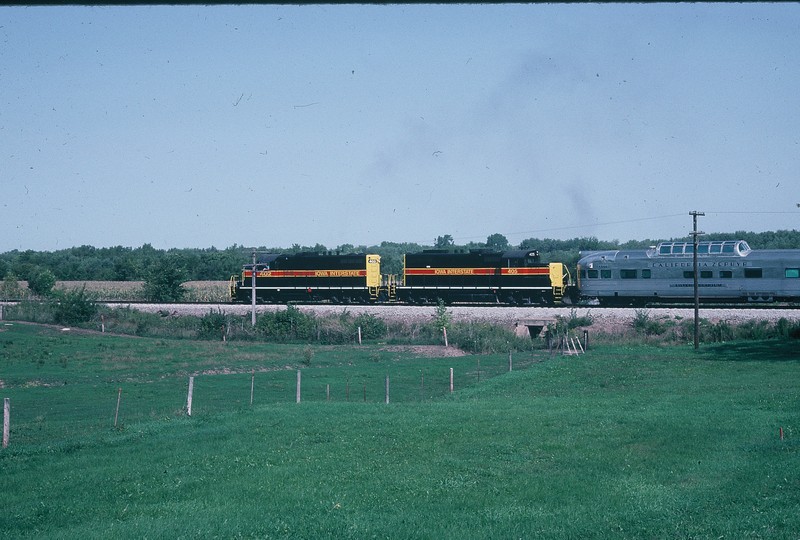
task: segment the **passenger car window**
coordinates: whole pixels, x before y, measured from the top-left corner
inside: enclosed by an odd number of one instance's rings
[[[733,272],[728,270],[724,270],[719,272],[719,277],[725,279],[729,279],[733,277]]]
[[[611,277],[611,270],[607,270],[603,269],[605,270],[601,270],[601,278],[604,279],[610,279]]]
[[[745,268],[744,273],[744,277],[747,278],[761,278],[762,276],[762,269],[760,268]]]
[[[788,278],[800,278],[800,268],[787,268],[785,271],[785,277]]]
[[[637,276],[637,272],[636,270],[628,269],[621,269],[620,271],[620,275],[621,279],[635,279]]]
[[[643,269],[642,272],[642,278],[647,279],[651,278],[651,270],[649,269]]]
[[[595,279],[599,277],[599,273],[598,270],[594,269],[589,269],[587,272],[588,279],[589,278]]]

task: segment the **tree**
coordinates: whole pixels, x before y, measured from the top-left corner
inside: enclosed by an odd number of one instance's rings
[[[182,285],[185,275],[185,270],[179,258],[173,256],[163,258],[152,265],[147,273],[147,278],[145,282],[144,291],[145,296],[149,301],[156,302],[170,302],[179,301],[183,299],[187,291]]]
[[[11,273],[7,273],[4,278],[2,285],[0,285],[0,300],[16,300],[20,299],[22,295],[22,291],[19,285],[17,276]]]
[[[454,246],[454,240],[452,236],[448,234],[443,235],[445,236],[438,236],[435,241],[435,247],[440,249]]]
[[[496,233],[488,236],[486,243],[486,247],[499,251],[503,251],[508,250],[510,246],[508,241],[506,237],[500,233]]]
[[[36,267],[29,276],[28,281],[28,288],[35,294],[39,296],[46,296],[50,294],[56,282],[56,277],[53,272],[46,268]]]

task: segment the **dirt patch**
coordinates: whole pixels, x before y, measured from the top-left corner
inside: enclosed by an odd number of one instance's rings
[[[456,347],[434,346],[419,346],[413,345],[405,346],[400,345],[396,346],[390,346],[382,347],[380,350],[392,352],[400,352],[409,353],[418,357],[434,358],[445,357],[455,357],[466,356],[468,353]]]

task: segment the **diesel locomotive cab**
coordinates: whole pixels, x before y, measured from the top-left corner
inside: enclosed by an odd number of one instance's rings
[[[398,299],[405,302],[422,304],[440,301],[448,302],[484,302],[520,305],[548,305],[561,300],[568,284],[568,274],[561,263],[541,263],[538,250],[513,250],[501,252],[486,249],[468,250],[443,250],[439,249],[407,254],[404,258],[404,271],[402,285],[397,288]]]
[[[380,256],[376,254],[299,253],[295,254],[270,254],[262,256],[255,265],[244,265],[240,280],[232,277],[231,294],[236,301],[247,301],[252,297],[254,285],[258,301],[282,303],[293,301],[307,302],[328,301],[334,303],[368,303],[378,300],[381,287]]]

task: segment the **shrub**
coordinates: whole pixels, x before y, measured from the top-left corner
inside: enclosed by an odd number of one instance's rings
[[[55,291],[52,296],[51,307],[54,321],[59,324],[66,325],[77,325],[81,323],[89,322],[97,314],[98,309],[96,304],[85,291],[85,286],[84,288],[62,291]]]
[[[483,322],[460,322],[452,325],[448,332],[448,341],[455,346],[470,353],[482,354],[506,352],[512,349],[519,350],[529,350],[533,348],[535,342],[528,338],[521,338],[515,335],[513,331],[505,327]]]
[[[385,321],[372,314],[367,313],[363,313],[355,317],[352,324],[355,333],[360,326],[363,339],[379,339],[385,336],[387,332],[387,325]]]
[[[647,310],[636,310],[632,324],[633,328],[637,334],[649,336],[654,335],[661,335],[665,333],[667,329],[667,327],[664,323],[652,318]]]
[[[592,325],[594,321],[594,317],[587,312],[587,314],[580,317],[578,316],[575,308],[571,308],[570,315],[566,322],[567,328],[572,329],[582,327],[587,327]]]
[[[283,341],[306,341],[311,339],[314,335],[316,329],[315,318],[313,314],[307,314],[299,310],[296,306],[289,304],[285,310],[271,313],[264,313],[258,319],[256,325],[258,329],[268,340]]]
[[[17,276],[11,273],[5,275],[3,282],[0,286],[0,300],[17,300],[23,297],[22,289],[19,285]]]
[[[56,282],[56,277],[53,272],[48,269],[37,267],[28,278],[28,288],[35,294],[39,296],[46,296],[50,294]]]
[[[222,336],[226,335],[229,324],[228,317],[220,310],[216,312],[211,310],[200,318],[197,333],[198,339],[222,339]]]
[[[723,342],[732,340],[735,336],[734,328],[726,321],[722,320],[715,324],[709,324],[705,332],[707,335],[709,340],[713,342]]]
[[[769,322],[765,320],[749,320],[744,322],[737,327],[737,334],[740,339],[749,340],[762,340],[777,336],[775,328],[771,326]]]

